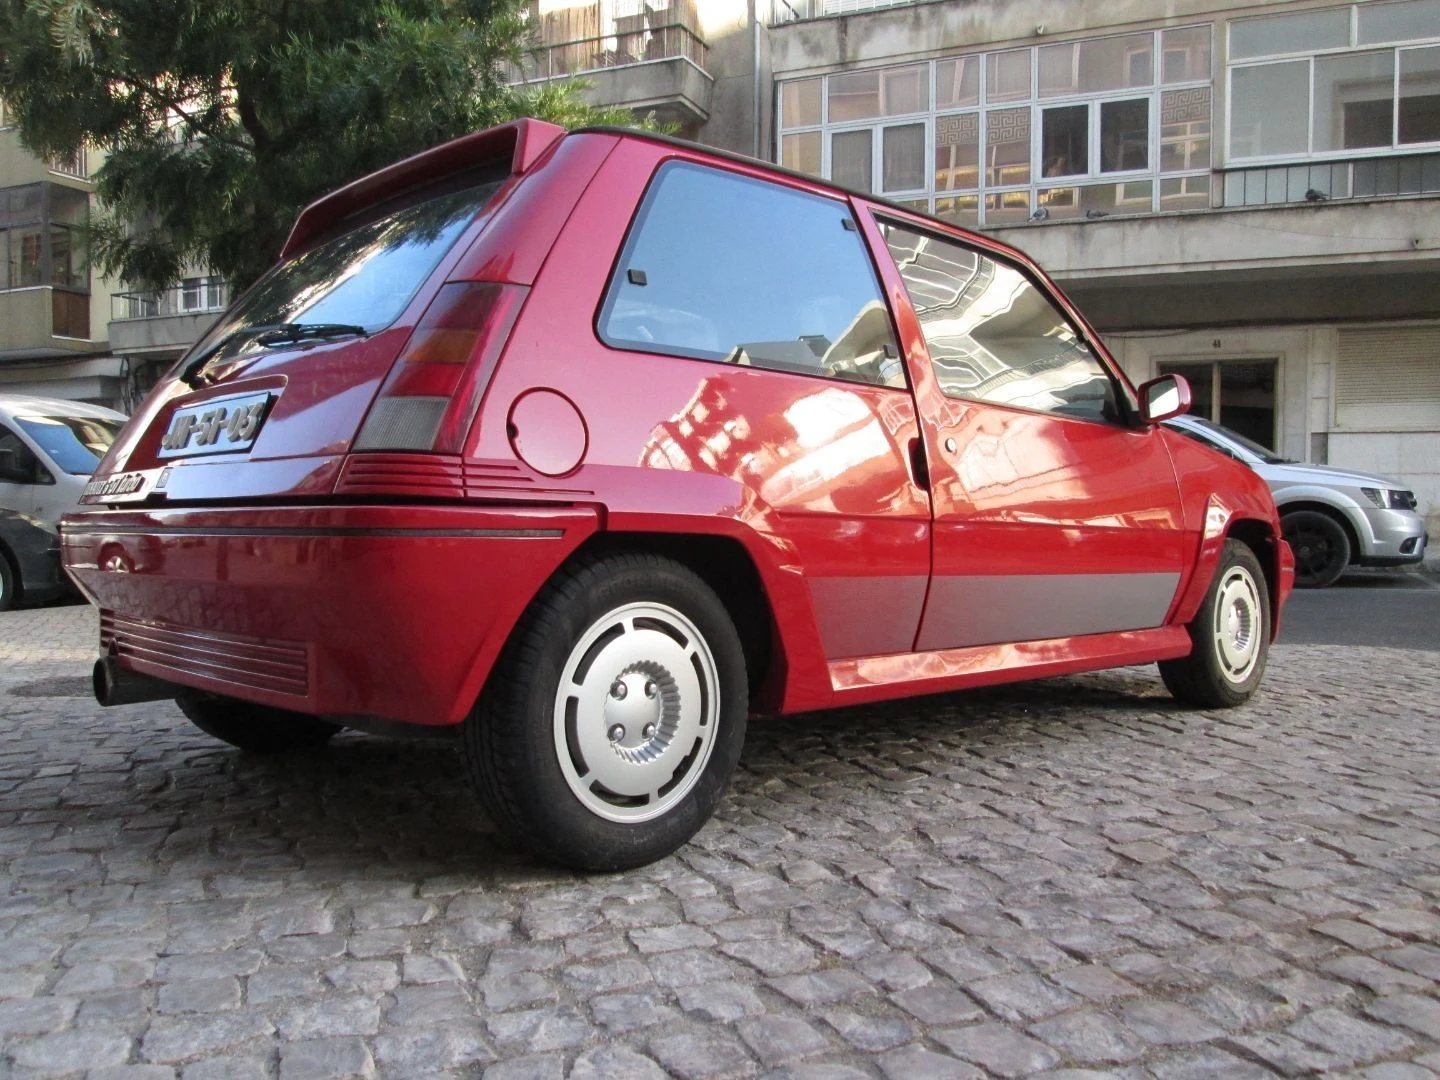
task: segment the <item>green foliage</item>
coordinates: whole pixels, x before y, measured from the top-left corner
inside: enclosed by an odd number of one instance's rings
[[[521,0],[0,0],[0,90],[28,148],[40,155],[68,155],[88,143],[108,155],[94,176],[102,208],[89,230],[92,258],[103,271],[139,287],[156,288],[175,282],[190,265],[207,266],[242,288],[274,262],[298,210],[319,195],[383,165],[456,136],[523,115],[567,125],[634,122],[629,112],[586,107],[573,86],[516,87],[504,83],[501,65],[522,55],[526,32]]]

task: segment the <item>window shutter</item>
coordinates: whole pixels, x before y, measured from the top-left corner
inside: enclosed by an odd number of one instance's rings
[[[1343,429],[1393,429],[1440,428],[1440,327],[1409,327],[1377,329],[1340,329],[1334,393],[1336,427]]]

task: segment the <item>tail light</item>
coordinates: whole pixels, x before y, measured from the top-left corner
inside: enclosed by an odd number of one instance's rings
[[[445,284],[426,310],[390,372],[353,445],[356,451],[413,450],[457,454],[460,450],[528,290],[521,286],[484,282],[463,282]]]

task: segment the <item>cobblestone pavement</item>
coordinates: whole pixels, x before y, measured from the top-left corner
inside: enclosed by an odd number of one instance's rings
[[[1397,1080],[1440,1074],[1440,774],[1440,675],[1425,653],[1298,646],[1277,650],[1262,699],[1235,713],[1187,713],[1173,709],[1151,669],[1133,669],[980,693],[757,724],[723,813],[681,855],[630,875],[582,878],[539,867],[497,840],[466,788],[454,749],[345,734],[323,753],[278,760],[244,756],[193,731],[169,703],[100,710],[84,695],[95,622],[88,608],[68,607],[0,615],[0,1075],[160,1078],[385,1076],[922,1078],[1032,1075],[1184,1078],[1322,1074]]]

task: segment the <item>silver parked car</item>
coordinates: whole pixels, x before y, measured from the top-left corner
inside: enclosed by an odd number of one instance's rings
[[[1165,421],[1167,426],[1223,454],[1247,464],[1268,483],[1275,498],[1284,535],[1295,553],[1297,586],[1320,587],[1334,583],[1349,565],[1394,567],[1422,561],[1427,543],[1426,523],[1417,512],[1414,493],[1383,477],[1326,466],[1300,464],[1280,457],[1254,441],[1200,417],[1185,415]]]

